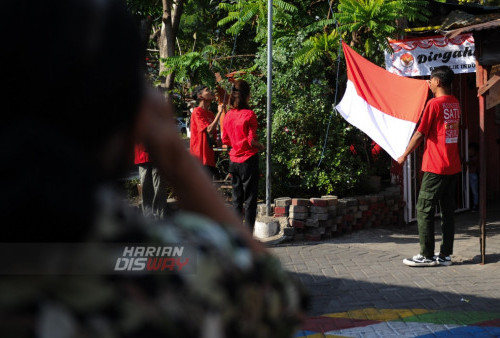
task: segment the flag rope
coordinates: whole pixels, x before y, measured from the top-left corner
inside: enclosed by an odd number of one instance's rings
[[[325,138],[319,162],[318,163],[317,168],[319,168],[323,160],[329,135],[329,132],[333,115],[336,111],[336,107],[338,98],[338,88],[339,78],[340,66],[342,46],[342,37],[343,36],[339,35],[339,45],[337,55],[337,67],[336,80],[335,89],[334,102],[332,105],[332,111],[329,117],[327,128],[325,135]],[[338,22],[334,15],[332,7],[333,2],[331,0],[329,10],[331,12],[332,16],[335,20],[335,25],[338,32]]]

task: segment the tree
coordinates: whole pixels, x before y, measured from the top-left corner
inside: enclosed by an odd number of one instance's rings
[[[158,42],[160,57],[164,59],[166,58],[175,56],[175,43],[184,6],[186,0],[162,0],[163,11],[159,42]],[[175,76],[173,73],[169,73],[166,78],[165,87],[167,90],[167,98],[170,100],[169,93],[174,87],[174,82]],[[160,65],[160,74],[165,70],[162,62]]]
[[[265,42],[267,35],[267,15],[268,11],[267,6],[268,0],[241,0],[234,3],[222,3],[218,6],[223,10],[229,12],[227,16],[219,21],[217,25],[222,26],[234,22],[227,30],[227,33],[234,35],[238,35],[245,26],[250,25],[255,28],[256,32],[255,40],[259,42]],[[297,7],[282,0],[274,0],[273,3],[274,8],[273,13],[273,22],[276,27],[289,23],[291,18],[290,13],[293,13],[297,11]]]
[[[332,127],[328,136],[326,134],[326,127],[332,111],[333,98],[330,92],[324,69],[317,64],[293,65],[295,51],[302,45],[303,36],[281,38],[280,43],[273,47],[273,70],[274,74],[273,87],[272,160],[273,179],[272,190],[276,196],[288,196],[307,197],[331,193],[346,195],[359,191],[361,179],[366,173],[367,168],[360,158],[352,155],[349,149],[355,128],[350,128],[339,114],[332,115]],[[256,74],[244,77],[252,84],[252,106],[258,117],[259,125],[264,126],[266,118],[266,82],[260,74],[264,74],[267,66],[266,47],[262,46],[258,54]],[[265,128],[260,128],[259,139],[266,140]],[[324,139],[327,138],[327,146],[323,154]],[[323,155],[325,159],[320,166],[318,165]]]
[[[350,46],[359,50],[364,50],[366,57],[377,63],[381,63],[383,56],[383,50],[392,51],[387,38],[394,38],[403,33],[403,28],[402,22],[420,20],[425,21],[430,13],[426,8],[428,2],[424,0],[339,0],[338,11],[335,16],[339,23],[338,31],[343,32],[349,32],[351,36]]]
[[[333,65],[337,57],[340,38],[338,33],[334,28],[330,33],[324,32],[311,37],[303,43],[302,47],[295,55],[294,64],[299,65],[312,64],[322,59],[327,63]]]

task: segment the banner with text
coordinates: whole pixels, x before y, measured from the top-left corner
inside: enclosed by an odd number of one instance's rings
[[[455,73],[469,73],[476,72],[474,51],[475,47],[472,34],[463,34],[451,39],[441,36],[402,40],[395,40],[389,41],[394,53],[385,53],[386,69],[391,72],[403,76],[428,76],[435,67],[446,65],[450,67]]]

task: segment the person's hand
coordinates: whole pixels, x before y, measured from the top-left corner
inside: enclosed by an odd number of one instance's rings
[[[219,104],[218,105],[218,113],[221,113],[225,111],[225,105],[221,103]]]
[[[402,165],[405,161],[406,160],[406,156],[400,156],[397,160],[398,164]]]

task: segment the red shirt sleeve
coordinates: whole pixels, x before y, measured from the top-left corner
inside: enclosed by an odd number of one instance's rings
[[[222,135],[222,143],[228,146],[231,146],[231,142],[228,133],[229,135],[228,130],[226,126],[226,123],[227,119],[224,119]]]
[[[135,152],[134,160],[134,164],[140,164],[147,163],[151,160],[149,160],[149,155],[142,144],[136,144],[134,148],[134,154]]]
[[[255,138],[256,141],[258,139],[257,134],[257,130],[258,124],[256,116],[256,114],[252,111],[249,112],[250,115],[247,124],[248,130],[248,134],[247,141],[250,147],[251,145],[252,147],[252,142]]]

